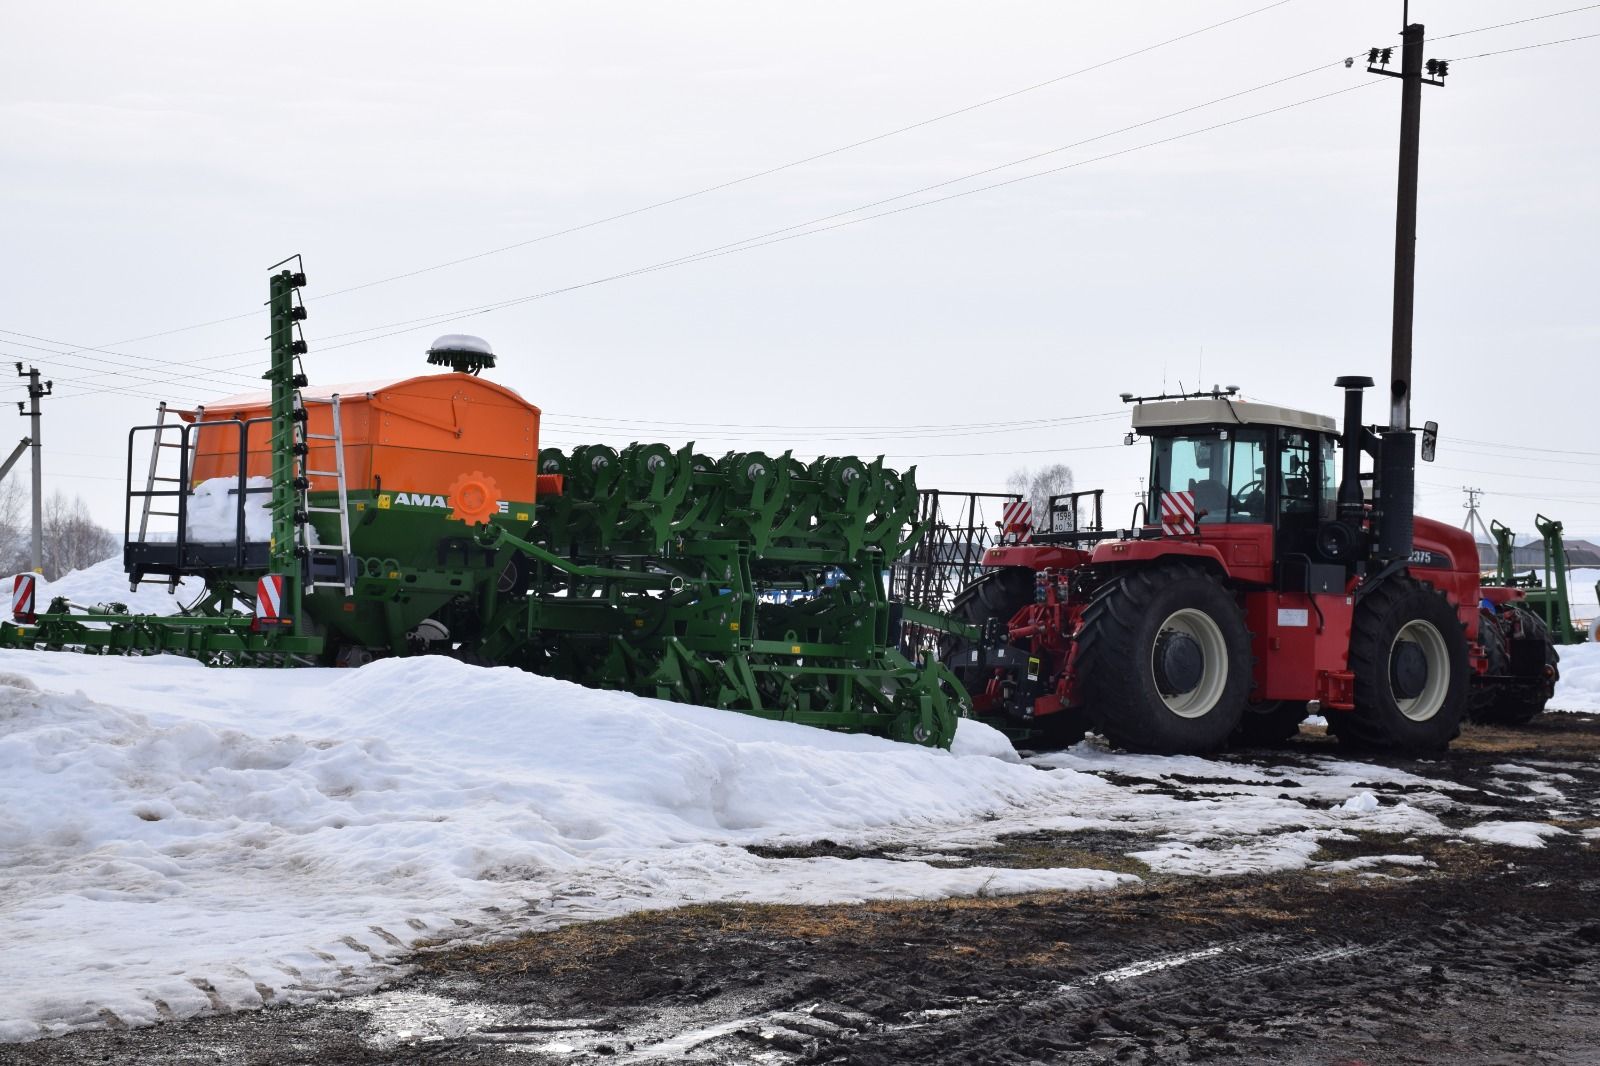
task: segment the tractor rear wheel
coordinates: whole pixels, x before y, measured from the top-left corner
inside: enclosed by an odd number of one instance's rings
[[[991,621],[1007,622],[1035,598],[1036,571],[1022,567],[1005,567],[989,571],[956,595],[951,614],[956,620],[971,625],[982,626]],[[1029,729],[1024,742],[1050,748],[1068,747],[1082,740],[1088,729],[1081,711],[1069,708],[1041,718],[1024,722],[1012,717],[1005,725],[1014,732],[1019,726]],[[991,672],[970,660],[978,645],[962,637],[949,636],[941,639],[938,656],[974,698],[986,691]]]
[[[987,572],[956,595],[950,614],[957,622],[980,627],[993,620],[1006,622],[1034,599],[1035,571],[1022,567],[1002,567]],[[964,637],[946,636],[939,643],[939,658],[955,675],[971,695],[980,695],[988,684],[989,671],[971,663],[970,654],[978,646]]]
[[[1547,625],[1540,613],[1520,604],[1511,604],[1503,615],[1485,610],[1480,612],[1479,642],[1485,649],[1489,675],[1504,677],[1512,672],[1511,640],[1513,632],[1520,632],[1522,639],[1538,639],[1543,645],[1541,676],[1500,683],[1481,681],[1473,683],[1467,715],[1475,723],[1498,725],[1525,725],[1544,710],[1558,676],[1558,656]]]
[[[1354,711],[1329,713],[1329,730],[1343,742],[1365,747],[1391,749],[1411,754],[1431,754],[1443,750],[1458,735],[1467,700],[1469,671],[1468,645],[1455,609],[1443,594],[1413,579],[1396,577],[1384,582],[1359,602],[1353,620],[1348,663],[1354,676]]]
[[[1502,698],[1505,694],[1503,685],[1488,679],[1502,677],[1510,672],[1509,646],[1498,612],[1480,607],[1478,640],[1485,652],[1486,668],[1484,677],[1470,677],[1466,716],[1471,722],[1488,724],[1500,722]]]
[[[1087,607],[1078,641],[1079,674],[1090,713],[1102,733],[1118,747],[1160,754],[1207,753],[1223,747],[1240,723],[1251,678],[1250,638],[1243,615],[1232,594],[1217,579],[1197,568],[1171,564],[1136,568],[1105,585]]]

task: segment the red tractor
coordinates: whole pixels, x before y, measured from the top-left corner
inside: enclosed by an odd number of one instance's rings
[[[1412,514],[1415,439],[1409,431],[1375,430],[1361,425],[1362,394],[1372,379],[1346,376],[1335,383],[1347,393],[1344,432],[1325,416],[1239,400],[1236,388],[1176,397],[1122,397],[1133,404],[1132,428],[1153,444],[1143,524],[1122,532],[1078,527],[1074,501],[1070,532],[1040,531],[1026,543],[995,546],[984,556],[985,573],[957,596],[954,614],[983,636],[945,638],[940,655],[972,694],[975,712],[1067,744],[1093,729],[1124,748],[1159,753],[1207,753],[1233,740],[1273,742],[1294,734],[1307,714],[1322,713],[1340,740],[1411,753],[1438,752],[1456,737],[1471,694],[1476,705],[1536,714],[1554,689],[1556,660],[1546,632],[1523,624],[1517,589],[1480,587],[1477,549],[1468,532]],[[1431,423],[1423,433],[1422,456],[1431,460],[1436,433]],[[1373,456],[1372,472],[1362,472],[1362,454]]]

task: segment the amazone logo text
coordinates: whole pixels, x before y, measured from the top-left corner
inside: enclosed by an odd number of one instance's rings
[[[451,507],[447,497],[442,495],[412,492],[400,492],[393,495],[393,504],[444,509]],[[509,503],[504,501],[497,502],[497,508],[500,513],[509,513]],[[380,497],[380,509],[385,505]]]

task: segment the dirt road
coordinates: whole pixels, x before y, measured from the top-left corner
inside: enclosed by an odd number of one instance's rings
[[[1600,716],[1552,714],[1525,731],[1470,730],[1446,759],[1424,765],[1388,759],[1373,762],[1373,792],[1381,803],[1402,802],[1411,784],[1385,780],[1384,767],[1415,771],[1447,786],[1453,807],[1438,814],[1462,836],[1334,835],[1302,870],[1201,878],[1151,872],[1135,855],[1151,846],[1147,830],[1019,833],[949,860],[991,866],[1092,866],[1140,874],[1141,881],[1109,892],[826,907],[712,906],[641,915],[486,945],[424,953],[414,973],[387,990],[327,1007],[295,1007],[207,1018],[131,1032],[100,1032],[0,1048],[1,1063],[510,1063],[571,1062],[856,1063],[1288,1063],[1600,1063]],[[1241,770],[1319,759],[1333,750],[1323,736],[1305,735],[1282,752],[1232,755],[1220,761]],[[1228,793],[1228,780],[1189,781],[1171,773],[1138,783],[1150,791]],[[1497,826],[1527,845],[1529,825],[1548,832],[1543,848],[1495,843]],[[799,850],[852,862],[860,853],[822,841]]]

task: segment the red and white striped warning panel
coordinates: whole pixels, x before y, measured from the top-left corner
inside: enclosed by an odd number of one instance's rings
[[[1000,522],[1002,542],[1025,544],[1031,542],[1032,522],[1032,505],[1026,500],[1017,500],[1006,503]]]
[[[281,575],[273,575],[269,574],[258,579],[254,618],[256,627],[284,625],[290,624],[291,620],[283,617],[282,612],[285,578]]]
[[[1191,535],[1196,533],[1196,510],[1193,492],[1162,492],[1160,499],[1160,515],[1163,534],[1168,535]]]
[[[14,580],[13,613],[14,620],[20,623],[32,623],[36,621],[36,593],[37,575],[31,573],[17,574]]]

